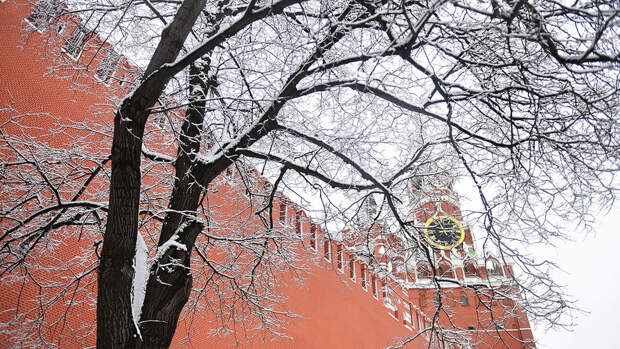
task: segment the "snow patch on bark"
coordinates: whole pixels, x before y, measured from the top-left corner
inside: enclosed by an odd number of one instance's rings
[[[187,251],[187,246],[177,241],[179,237],[176,233],[174,235],[158,248],[156,255],[154,258],[155,261],[158,261],[167,251],[169,249],[172,247],[178,248],[176,249],[180,250]]]
[[[149,270],[148,249],[140,232],[138,232],[137,236],[135,257],[134,258],[134,276],[132,288],[132,296],[131,300],[133,320],[139,337],[142,338],[139,328],[139,323],[141,315],[142,306],[144,301],[146,288],[149,277]]]

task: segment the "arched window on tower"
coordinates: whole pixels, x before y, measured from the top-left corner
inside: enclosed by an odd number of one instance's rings
[[[479,277],[479,274],[475,264],[474,261],[470,260],[464,260],[463,265],[465,277],[471,278],[472,277]]]
[[[417,267],[416,265],[417,277],[419,279],[430,279],[432,276],[432,271],[428,262],[426,262],[420,261],[422,262],[418,262]]]
[[[486,262],[486,267],[487,275],[490,276],[494,276],[499,277],[503,276],[503,274],[500,263],[496,260],[493,258],[488,258]]]
[[[447,261],[443,260],[439,262],[438,267],[438,273],[439,277],[444,278],[449,278],[453,279],[455,278],[455,274],[451,264]]]

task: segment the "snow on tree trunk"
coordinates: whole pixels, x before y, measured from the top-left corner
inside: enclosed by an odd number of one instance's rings
[[[136,251],[134,259],[134,278],[132,288],[132,300],[131,298],[133,321],[141,339],[141,334],[139,328],[139,323],[145,295],[146,287],[149,276],[148,249],[141,234],[138,232],[136,244]]]

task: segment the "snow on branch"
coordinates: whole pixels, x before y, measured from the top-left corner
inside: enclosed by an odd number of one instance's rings
[[[177,241],[179,237],[178,234],[174,234],[170,239],[165,242],[165,243],[158,247],[157,252],[154,258],[154,261],[157,261],[161,259],[170,248],[176,248],[180,250],[187,251],[187,249],[186,245]]]

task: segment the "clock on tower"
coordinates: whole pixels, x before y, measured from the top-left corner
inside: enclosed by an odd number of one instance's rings
[[[428,219],[425,225],[424,232],[427,241],[434,247],[442,249],[451,249],[456,247],[462,243],[465,238],[465,231],[462,225],[459,221],[452,217],[441,215]]]
[[[462,249],[463,243],[469,241],[469,234],[461,220],[458,196],[453,190],[450,178],[439,176],[439,179],[431,177],[417,177],[412,180],[413,206],[413,218],[421,237],[433,248],[441,250]]]

